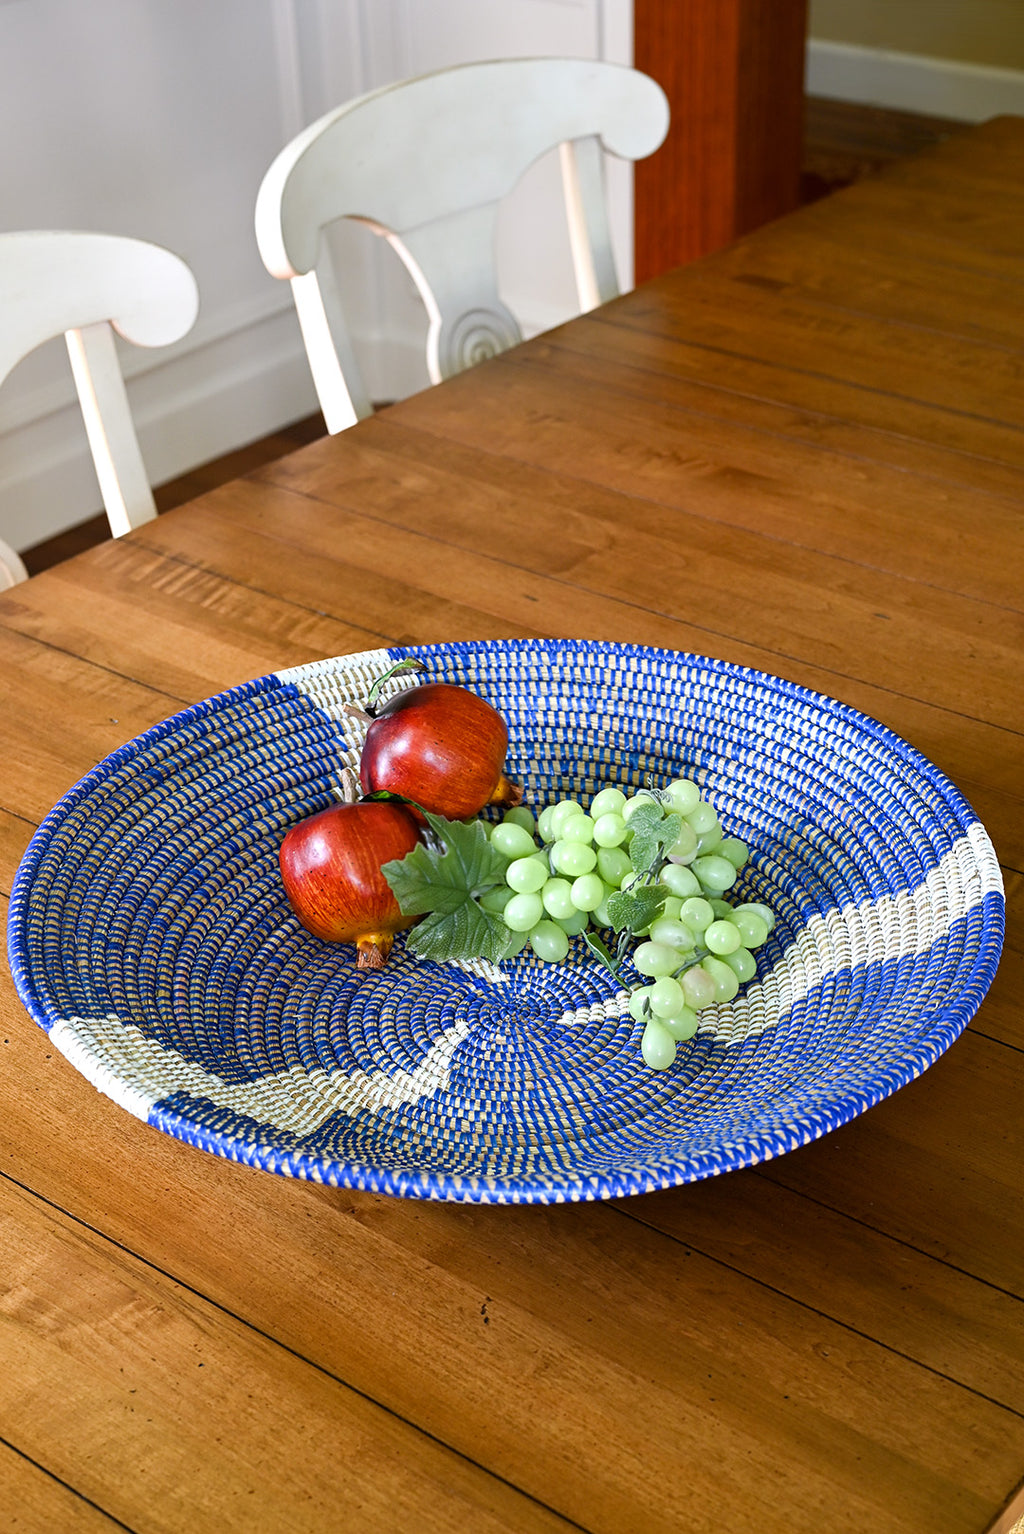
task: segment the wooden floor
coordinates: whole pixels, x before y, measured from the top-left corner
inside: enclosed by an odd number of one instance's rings
[[[807,97],[801,196],[809,203],[882,168],[885,164],[955,133],[963,125],[949,120],[824,99]],[[158,510],[163,512],[280,457],[325,433],[325,425],[319,412],[197,468],[155,489]],[[21,553],[29,574],[35,574],[103,540],[109,535],[106,517],[100,514]]]

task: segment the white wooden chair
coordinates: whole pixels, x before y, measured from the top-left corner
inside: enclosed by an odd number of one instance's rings
[[[90,232],[29,231],[0,234],[0,383],[31,350],[64,333],[103,501],[115,537],[156,517],[156,509],[131,416],[113,332],[144,348],[168,345],[190,331],[198,311],[198,293],[194,275],[182,259],[159,246],[131,238]],[[0,589],[26,578],[25,566],[16,552],[0,542]]]
[[[409,270],[428,312],[427,368],[433,384],[521,340],[519,324],[498,296],[494,243],[498,204],[535,160],[558,144],[579,304],[582,312],[619,294],[604,191],[602,150],[633,161],[654,152],[667,132],[670,109],[662,89],[646,75],[622,66],[577,59],[541,58],[486,62],[458,66],[379,89],[336,108],[299,134],[275,159],[261,185],[256,206],[256,236],[262,258],[272,276],[290,280],[314,381],[329,432],[340,432],[372,410],[347,336],[323,230],[339,217],[354,218],[388,240]]]

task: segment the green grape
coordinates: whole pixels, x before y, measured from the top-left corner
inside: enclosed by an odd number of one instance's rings
[[[653,990],[653,985],[646,985],[635,988],[629,995],[628,1010],[631,1016],[637,1021],[644,1021],[650,1012],[650,997]]]
[[[540,921],[529,934],[529,943],[537,957],[546,962],[561,962],[566,958],[569,948],[569,938],[563,929],[553,921]]]
[[[582,814],[567,816],[561,823],[559,830],[559,839],[570,842],[588,845],[594,841],[595,826],[589,815]]]
[[[625,840],[627,833],[626,824],[621,815],[617,813],[610,812],[602,815],[594,821],[593,840],[601,848],[617,847]]]
[[[746,983],[756,974],[756,960],[746,947],[740,947],[733,952],[722,956],[725,963],[733,970],[741,984]]]
[[[663,1016],[658,1019],[676,1041],[685,1041],[693,1037],[699,1027],[699,1021],[696,1013],[684,1004],[677,1012],[669,1016]]]
[[[664,897],[661,907],[661,915],[667,917],[678,919],[682,904],[682,900],[672,895],[668,895]]]
[[[528,831],[532,838],[536,829],[536,822],[533,812],[525,805],[519,805],[505,811],[502,818],[502,823],[519,825]]]
[[[700,791],[698,785],[689,779],[675,779],[667,784],[664,791],[668,801],[668,806],[672,812],[687,814],[694,809],[700,801]]]
[[[699,857],[693,863],[693,869],[706,891],[718,894],[731,887],[737,877],[737,870],[727,859],[713,854]]]
[[[594,910],[591,914],[591,918],[596,927],[603,928],[610,928],[612,925],[612,920],[607,908],[607,895]],[[609,890],[608,895],[615,892]]]
[[[543,887],[540,893],[543,909],[548,915],[557,919],[566,919],[572,916],[576,910],[572,898],[570,881],[564,879],[550,878]]]
[[[719,855],[728,859],[738,871],[744,867],[749,858],[749,846],[739,838],[729,836],[723,839],[716,849]]]
[[[525,931],[511,934],[511,940],[508,947],[502,957],[505,959],[513,957],[520,953],[527,944],[529,940],[529,933]]]
[[[708,902],[711,906],[716,918],[728,921],[732,921],[733,917],[733,908],[728,902],[719,897],[708,897]]]
[[[658,1019],[652,1017],[646,1024],[641,1041],[641,1053],[646,1064],[653,1070],[663,1070],[669,1068],[676,1058],[677,1048],[676,1041]]]
[[[606,884],[614,889],[618,889],[625,878],[632,873],[632,864],[628,855],[620,848],[602,848],[597,851],[596,865],[597,871]]]
[[[628,823],[629,819],[641,805],[649,805],[653,804],[661,808],[653,794],[645,790],[641,789],[632,797],[627,800],[620,812],[624,821]]]
[[[505,925],[513,932],[529,932],[544,916],[544,907],[539,892],[525,893],[513,894],[504,908],[502,915]]]
[[[718,824],[718,818],[714,807],[702,800],[690,811],[685,814],[684,819],[698,836],[709,831]]]
[[[724,833],[720,823],[717,824],[706,831],[698,834],[696,838],[696,849],[698,855],[704,855],[713,851],[717,850],[723,839]]]
[[[537,832],[540,838],[545,844],[555,840],[551,822],[556,806],[551,805],[546,807],[539,813],[537,824]]]
[[[662,914],[650,926],[650,936],[653,941],[675,949],[682,955],[693,951],[696,940],[694,934],[682,921],[667,914]]]
[[[588,912],[575,910],[569,918],[554,918],[559,926],[570,936],[574,936],[586,929],[590,919]]]
[[[571,887],[571,898],[577,910],[587,914],[595,909],[607,895],[606,887],[598,874],[592,872],[576,878]]]
[[[741,935],[735,924],[728,920],[717,919],[708,926],[704,934],[704,944],[713,955],[722,956],[735,952],[741,945]]]
[[[774,929],[776,923],[774,914],[769,906],[759,902],[745,902],[735,907],[736,914],[743,912],[753,912],[759,915],[765,923],[769,933]]]
[[[699,967],[710,977],[713,982],[716,1002],[727,1002],[733,999],[738,991],[740,982],[732,968],[721,959],[712,956],[704,959]]]
[[[679,965],[679,957],[675,950],[663,944],[646,941],[639,944],[632,954],[634,964],[639,973],[654,978],[670,975]]]
[[[657,979],[651,988],[649,1000],[651,1011],[658,1017],[672,1016],[686,1003],[680,983],[669,974]]]
[[[672,862],[683,864],[690,862],[697,854],[700,849],[700,839],[684,818],[681,824],[679,835],[667,850],[667,856]]]
[[[550,854],[552,868],[557,872],[574,878],[593,871],[597,863],[597,853],[592,846],[558,839],[552,847]]]
[[[614,814],[621,815],[621,811],[626,802],[626,796],[620,789],[613,787],[606,787],[597,793],[593,798],[589,807],[589,813],[595,821],[606,814]]]
[[[683,899],[693,896],[700,896],[702,893],[699,881],[691,869],[680,864],[669,862],[661,870],[658,877],[660,882],[664,884],[671,890],[673,895]]]
[[[680,979],[687,1006],[695,1011],[699,1011],[713,1003],[716,997],[714,980],[704,970],[702,965],[696,965],[684,972]]]
[[[558,801],[552,808],[550,818],[551,839],[556,840],[560,838],[562,833],[562,826],[567,819],[585,813],[577,801],[570,799]]]
[[[769,936],[768,925],[756,910],[740,907],[733,912],[733,919],[745,946],[752,949],[761,946]]]
[[[550,876],[546,858],[538,856],[518,858],[509,863],[505,874],[506,882],[511,889],[518,893],[532,893],[540,890]]]
[[[512,890],[506,886],[498,886],[485,892],[480,898],[480,904],[486,910],[494,914],[502,914],[508,902],[512,897]]]
[[[526,828],[513,822],[504,821],[493,828],[490,839],[491,844],[507,858],[516,859],[528,856],[538,851],[534,838]]]
[[[715,918],[715,913],[707,900],[700,897],[692,897],[684,900],[680,913],[680,919],[687,926],[699,937]]]

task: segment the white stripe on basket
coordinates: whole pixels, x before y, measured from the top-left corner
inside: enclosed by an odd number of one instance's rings
[[[453,1053],[469,1032],[469,1019],[461,1019],[432,1046],[414,1071],[334,1073],[298,1066],[254,1082],[232,1084],[146,1036],[136,1025],[120,1021],[113,1013],[102,1019],[72,1018],[59,1020],[50,1031],[50,1039],[95,1087],[137,1117],[146,1121],[155,1105],[178,1091],[208,1100],[220,1107],[298,1135],[309,1134],[335,1112],[371,1114],[417,1102],[448,1087]]]
[[[849,966],[921,955],[990,893],[1003,894],[1001,871],[991,842],[981,823],[975,821],[916,889],[844,906],[810,918],[764,979],[749,984],[741,997],[728,1005],[709,1008],[701,1013],[701,1032],[727,1044],[758,1034],[800,1002],[830,974]],[[626,1013],[629,995],[622,991],[604,1003],[567,1012],[559,1021],[564,1027],[586,1027],[596,1016],[615,1017]]]
[[[365,700],[373,683],[395,663],[389,649],[377,649],[345,657],[317,661],[273,673],[279,681],[295,687],[330,718],[343,721],[349,730],[356,722],[342,709],[345,702],[361,705]]]
[[[449,1087],[453,1053],[470,1032],[468,1017],[445,1032],[413,1071],[334,1073],[298,1066],[254,1082],[232,1084],[152,1040],[137,1027],[112,1015],[97,1019],[74,1017],[56,1021],[49,1038],[92,1084],[138,1118],[146,1120],[156,1104],[179,1090],[207,1100],[220,1107],[301,1136],[315,1130],[334,1112],[370,1114],[417,1102]],[[829,974],[850,965],[921,954],[990,893],[1002,893],[1002,878],[991,842],[980,823],[975,823],[916,890],[855,904],[810,919],[769,974],[732,1003],[701,1013],[702,1029],[727,1045],[761,1032],[802,999]],[[627,1006],[625,992],[595,1007],[608,1018],[622,1014]],[[560,1021],[568,1027],[594,1019],[595,1006],[566,1013]]]

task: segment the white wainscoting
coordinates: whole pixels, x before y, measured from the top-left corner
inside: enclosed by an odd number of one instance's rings
[[[129,0],[9,0],[0,7],[0,137],[9,150],[0,163],[0,203],[3,228],[88,228],[150,238],[180,253],[194,269],[201,291],[200,319],[190,337],[163,352],[122,348],[129,393],[150,478],[157,484],[314,411],[316,403],[287,286],[270,278],[260,263],[252,230],[252,209],[262,174],[280,147],[307,123],[345,99],[397,78],[473,58],[558,53],[630,62],[632,0]],[[0,387],[0,535],[20,550],[89,517],[101,506],[62,343],[49,343],[21,364]],[[375,398],[397,398],[427,383],[418,347],[426,324],[407,274],[383,243],[354,228],[343,236],[352,286],[345,293],[354,335]],[[574,307],[554,166],[536,166],[502,227],[499,253],[506,299],[531,333],[558,321]],[[616,251],[624,284],[631,282],[631,172],[616,163],[610,176]]]
[[[811,39],[807,52],[806,89],[813,95],[970,122],[980,122],[1001,114],[1024,115],[1024,71],[1013,70]]]

